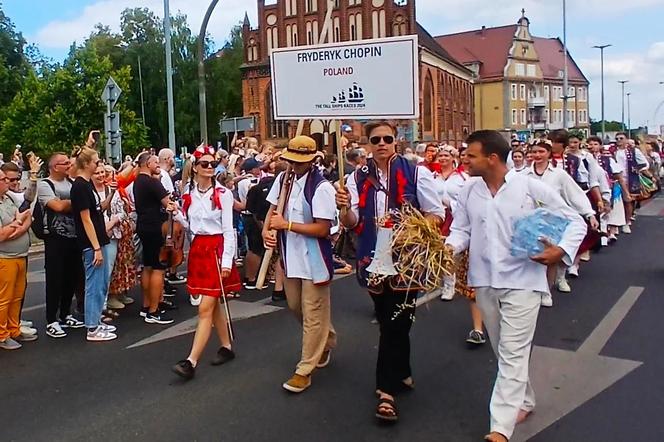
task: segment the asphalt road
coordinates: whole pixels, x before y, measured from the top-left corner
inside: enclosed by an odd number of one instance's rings
[[[350,276],[333,283],[333,321],[339,334],[339,344],[329,367],[314,373],[312,388],[300,395],[287,394],[280,386],[292,373],[299,356],[301,332],[287,309],[268,309],[267,292],[248,292],[232,307],[250,318],[235,322],[237,359],[225,366],[213,367],[207,364],[218,344],[212,340],[192,382],[182,383],[170,370],[171,365],[187,356],[193,334],[187,334],[196,311],[186,302],[183,285],[178,296],[180,306],[173,327],[144,324],[138,317],[138,305],[130,306],[117,322],[119,338],[111,343],[85,343],[83,330],[73,331],[66,339],[54,340],[44,334],[42,259],[32,256],[25,318],[37,322],[41,338],[18,351],[0,353],[0,396],[3,400],[0,441],[339,441],[480,441],[488,429],[488,404],[497,364],[489,346],[470,350],[463,341],[471,325],[467,300],[458,298],[449,304],[435,300],[419,308],[412,334],[412,358],[416,390],[399,398],[400,423],[390,428],[375,423],[374,372],[378,328],[371,324],[371,302]],[[606,248],[581,269],[581,278],[572,281],[573,294],[554,294],[554,308],[541,311],[535,342],[538,346],[575,352],[601,323],[614,321],[615,331],[601,347],[600,355],[643,363],[565,415],[557,409],[540,411],[558,416],[552,424],[533,435],[532,441],[664,441],[663,402],[664,389],[661,314],[664,310],[662,246],[664,242],[664,200],[656,200],[642,210],[631,235],[621,235],[617,245]],[[629,287],[645,288],[621,322],[609,314]],[[605,375],[592,369],[572,374],[578,382],[603,381]],[[567,369],[570,362],[558,359],[548,363],[553,372]],[[546,387],[538,396],[541,405],[548,400]],[[582,388],[568,393],[579,399],[585,394]],[[544,385],[559,389],[555,379]]]

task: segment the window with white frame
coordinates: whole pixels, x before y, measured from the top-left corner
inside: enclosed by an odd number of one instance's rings
[[[578,96],[577,100],[581,102],[586,102],[587,100],[587,89],[584,87],[581,87],[577,88],[577,96]]]
[[[517,109],[512,109],[511,114],[512,112],[512,125],[517,125],[518,123],[518,113]]]
[[[340,21],[339,17],[335,17],[333,20],[333,42],[339,42],[340,40]]]
[[[569,87],[568,88],[568,92],[567,97],[571,99],[575,99],[575,87],[571,86]]]
[[[521,125],[525,125],[527,124],[526,113],[526,109],[520,109],[520,119]]]
[[[550,99],[549,94],[549,86],[544,86],[543,91],[544,89],[544,93],[545,101],[548,102],[549,102]]]
[[[536,66],[531,64],[528,64],[527,67],[527,76],[530,77],[535,77],[536,75]]]
[[[547,124],[550,123],[550,113],[549,109],[545,109],[544,112],[544,117],[545,121]]]
[[[349,0],[348,5],[349,3],[349,6],[359,5],[361,4],[361,0]]]
[[[522,63],[515,63],[515,75],[518,76],[525,76],[526,72],[525,71],[525,65]]]
[[[293,16],[297,15],[297,0],[286,0],[286,16]]]
[[[268,27],[267,30],[267,38],[268,50],[271,50],[279,47],[278,42],[278,30],[276,26],[274,27]]]
[[[525,101],[526,99],[526,88],[525,84],[520,84],[519,87],[519,96],[520,100]]]
[[[518,88],[517,84],[512,83],[511,85],[510,83],[511,96],[511,100],[515,101],[516,100],[518,99],[518,95],[517,88]]]

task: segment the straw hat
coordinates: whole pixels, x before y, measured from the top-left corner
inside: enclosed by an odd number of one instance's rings
[[[315,140],[307,136],[297,136],[289,141],[288,145],[285,151],[282,150],[281,159],[297,163],[306,163],[311,162],[315,159],[317,152],[317,148]]]

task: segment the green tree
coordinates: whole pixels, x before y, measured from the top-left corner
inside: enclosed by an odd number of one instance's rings
[[[14,24],[5,14],[2,9],[2,5],[0,2],[0,108],[6,106],[13,98],[18,90],[20,90],[24,79],[30,70],[30,66],[24,52],[26,42],[21,33],[16,32]]]

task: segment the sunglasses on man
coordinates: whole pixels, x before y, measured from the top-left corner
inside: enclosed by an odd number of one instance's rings
[[[394,137],[389,135],[385,136],[374,136],[369,139],[369,140],[372,145],[376,145],[380,144],[381,140],[382,139],[385,144],[392,144],[394,141]]]

